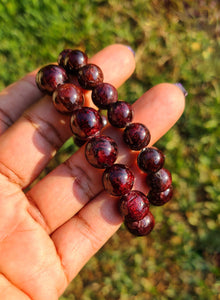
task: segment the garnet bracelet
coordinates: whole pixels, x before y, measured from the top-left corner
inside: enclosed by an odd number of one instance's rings
[[[169,171],[163,167],[165,158],[162,152],[158,149],[154,147],[147,147],[150,141],[151,136],[147,127],[140,123],[132,123],[133,115],[132,107],[128,102],[118,100],[118,94],[116,89],[113,85],[103,82],[104,77],[102,71],[97,65],[88,63],[88,58],[86,54],[79,50],[65,49],[58,55],[58,65],[52,64],[45,66],[38,71],[36,78],[37,85],[41,91],[52,96],[52,100],[56,110],[62,113],[71,115],[70,123],[70,127],[78,146],[85,144],[85,156],[88,162],[94,167],[104,170],[102,177],[103,188],[113,196],[120,197],[118,203],[119,211],[128,230],[134,235],[141,236],[149,234],[153,229],[155,222],[154,218],[149,209],[150,204],[158,206],[164,205],[172,198],[173,192],[171,175]],[[133,151],[140,151],[138,155],[137,162],[138,167],[146,174],[146,182],[150,188],[148,195],[144,195],[141,191],[132,190],[134,182],[134,173],[126,166],[115,162],[118,155],[118,148],[116,142],[109,136],[102,135],[102,129],[108,122],[101,113],[102,110],[107,110],[107,115],[108,121],[112,126],[123,129],[122,137],[125,144]],[[93,103],[97,106],[99,110],[89,107],[83,106],[84,102],[83,90],[92,90],[91,96]]]

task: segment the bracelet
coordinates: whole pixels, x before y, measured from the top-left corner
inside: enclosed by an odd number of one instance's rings
[[[164,166],[165,156],[160,150],[154,147],[147,147],[150,141],[151,136],[147,127],[140,123],[134,123],[132,106],[128,102],[118,100],[118,94],[116,89],[113,85],[103,82],[104,78],[102,71],[97,65],[89,63],[86,53],[79,50],[65,49],[58,55],[58,65],[52,64],[47,65],[41,68],[36,76],[36,83],[39,89],[43,92],[51,95],[54,106],[59,113],[71,115],[70,122],[70,128],[75,138],[74,141],[79,146],[85,144],[85,156],[88,162],[95,168],[103,169],[102,181],[104,190],[113,196],[119,197],[118,205],[119,211],[129,232],[137,236],[143,236],[149,234],[155,226],[155,219],[149,209],[151,204],[157,206],[163,205],[169,201],[173,195],[172,179],[169,171],[162,166]],[[110,137],[101,134],[103,128],[108,122],[115,127],[123,129],[122,136],[124,143],[133,151],[140,151],[137,157],[137,164],[140,170],[146,174],[146,182],[150,188],[148,195],[143,194],[140,190],[132,190],[135,178],[133,172],[126,166],[115,162],[118,156],[118,148],[116,142]],[[84,102],[84,98],[83,94],[84,90],[92,90],[91,98],[93,102],[99,109],[83,106]],[[102,110],[107,110],[107,120],[101,113]]]

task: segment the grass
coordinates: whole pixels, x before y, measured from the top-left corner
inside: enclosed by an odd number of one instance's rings
[[[220,285],[220,187],[219,183],[220,167],[220,145],[219,141],[220,99],[220,47],[219,2],[215,0],[184,1],[170,0],[140,0],[128,1],[106,0],[80,1],[62,0],[32,0],[14,1],[2,0],[0,6],[0,39],[1,43],[0,52],[1,67],[0,72],[0,88],[3,88],[38,66],[55,60],[59,52],[66,47],[80,47],[86,49],[89,56],[111,43],[121,43],[129,45],[136,51],[136,59],[137,65],[135,73],[127,83],[119,89],[120,98],[133,102],[147,89],[160,82],[182,82],[189,93],[184,114],[179,121],[157,144],[167,154],[166,166],[172,171],[175,190],[175,199],[165,207],[154,210],[157,222],[156,228],[148,238],[134,238],[122,227],[96,255],[89,262],[71,284],[60,300],[118,299],[122,300],[173,299],[189,300],[193,299],[219,299]],[[74,148],[69,141],[54,162],[46,169],[49,170]]]

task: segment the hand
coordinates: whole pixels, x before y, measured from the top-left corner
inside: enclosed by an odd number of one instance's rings
[[[69,117],[60,114],[54,109],[49,96],[42,96],[35,84],[36,70],[1,92],[0,97],[0,234],[0,299],[24,300],[29,299],[44,300],[48,299],[55,300],[61,295],[69,283],[86,263],[114,233],[120,227],[122,220],[116,209],[116,199],[110,196],[103,191],[101,180],[102,171],[94,168],[88,164],[85,158],[83,148],[78,151],[69,159],[57,167],[50,173],[36,184],[25,194],[23,190],[30,185],[42,171],[61,146],[71,135],[69,127]],[[143,123],[149,128],[152,137],[151,144],[155,142],[172,127],[184,110],[184,97],[182,91],[173,84],[161,84],[152,88],[134,103],[134,120]],[[133,72],[135,65],[133,54],[125,45],[112,45],[97,53],[90,61],[100,66],[105,76],[105,81],[119,87]],[[136,154],[129,152],[127,147],[123,146],[118,130],[108,127],[106,132],[117,140],[119,148],[119,161],[130,166]],[[132,168],[136,177],[135,188],[146,192],[147,188],[143,185],[144,179],[133,164]],[[92,106],[89,91],[85,96],[87,105]]]

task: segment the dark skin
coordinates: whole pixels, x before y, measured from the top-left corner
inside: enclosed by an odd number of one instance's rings
[[[35,81],[36,70],[2,91],[0,95],[0,217],[0,299],[10,299],[23,300],[27,299],[42,300],[48,299],[55,300],[62,294],[70,282],[78,273],[86,263],[120,227],[122,219],[118,213],[116,206],[117,199],[104,192],[101,182],[102,172],[89,165],[86,160],[82,148],[35,185],[26,194],[22,191],[31,184],[45,167],[60,147],[71,135],[69,127],[69,118],[60,114],[54,109],[49,96],[43,96],[36,86]],[[181,115],[184,109],[184,96],[180,89],[172,84],[164,83],[154,87],[141,96],[133,105],[134,113],[134,122],[144,123],[149,128],[152,137],[151,146],[172,127]],[[135,64],[134,56],[126,46],[120,45],[111,45],[95,55],[90,61],[100,66],[103,71],[105,80],[118,88],[134,72]],[[135,160],[136,154],[130,152],[121,140],[119,131],[109,126],[105,132],[116,140],[119,148],[119,157],[117,162],[124,163],[130,166],[136,177],[134,188],[147,193],[147,187],[144,183],[144,178],[138,170]],[[92,105],[89,92],[85,94],[87,107]]]

